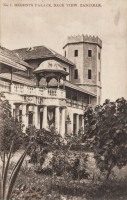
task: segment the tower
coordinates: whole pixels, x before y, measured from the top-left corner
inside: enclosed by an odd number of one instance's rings
[[[101,95],[101,56],[102,42],[98,37],[85,35],[80,35],[76,36],[69,36],[63,48],[65,57],[75,63],[75,68],[71,69],[70,74],[70,81],[79,86],[97,95],[97,99],[96,103],[98,104],[100,103]]]

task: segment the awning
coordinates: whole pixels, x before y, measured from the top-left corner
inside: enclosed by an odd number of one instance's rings
[[[13,74],[13,82],[16,82],[17,83],[26,85],[34,87],[36,86],[36,83],[32,80],[28,79],[24,77],[19,76],[15,74]],[[11,80],[11,74],[9,73],[0,73],[0,78],[8,80]]]
[[[0,55],[0,63],[4,64],[13,68],[14,69],[24,71],[28,70],[27,69],[26,67],[19,64],[11,60],[11,59],[6,57],[2,55]]]
[[[66,81],[64,81],[64,84],[65,86],[76,90],[90,95],[96,97],[96,95],[94,93],[90,92],[89,91],[78,86],[70,82]]]

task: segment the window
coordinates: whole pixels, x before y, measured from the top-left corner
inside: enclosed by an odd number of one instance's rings
[[[74,57],[78,57],[78,50],[75,50],[74,53]]]
[[[65,77],[64,75],[63,80],[66,80],[66,76]],[[63,67],[64,71],[68,70],[65,68],[64,68]]]
[[[19,110],[19,122],[22,122],[22,110]]]
[[[28,124],[31,125],[33,124],[33,112],[31,111],[29,111]]]
[[[98,74],[98,81],[100,81],[100,71]]]
[[[73,90],[72,96],[72,100],[77,101],[77,92],[74,92]]]
[[[66,50],[65,52],[65,58],[66,56]]]
[[[88,57],[92,57],[92,50],[88,50]]]
[[[100,52],[98,52],[98,58],[100,61]]]
[[[78,69],[75,69],[74,72],[74,79],[78,79]]]
[[[92,74],[90,68],[88,71],[88,79],[91,79],[92,78]]]

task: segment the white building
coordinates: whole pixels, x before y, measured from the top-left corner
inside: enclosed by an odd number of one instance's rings
[[[83,117],[85,106],[90,103],[93,106],[100,103],[101,93],[101,55],[102,41],[97,37],[80,35],[82,36],[70,36],[63,48],[64,50],[64,56],[63,56],[44,46],[38,46],[36,47],[19,49],[12,51],[0,46],[0,91],[4,92],[12,107],[12,115],[22,121],[24,125],[24,131],[29,124],[35,125],[38,129],[43,128],[48,129],[53,126],[64,137],[65,133],[72,133],[77,134],[80,128],[84,128],[84,121]]]

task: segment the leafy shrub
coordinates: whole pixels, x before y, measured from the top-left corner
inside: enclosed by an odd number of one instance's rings
[[[126,165],[127,163],[127,109],[127,101],[123,98],[121,98],[116,100],[116,102],[111,102],[107,99],[104,104],[96,106],[94,110],[90,107],[87,107],[84,113],[85,124],[86,128],[86,133],[85,137],[87,138],[87,141],[90,146],[94,152],[94,156],[96,160],[97,165],[100,169],[103,172],[107,172],[107,180],[114,166],[118,166],[120,168]]]
[[[89,173],[88,173],[86,164],[87,162],[87,155],[82,155],[76,154],[76,152],[71,151],[67,151],[65,154],[65,150],[58,150],[53,153],[53,157],[50,163],[50,169],[52,169],[52,173],[56,174],[58,176],[64,176],[75,180],[76,179],[82,179],[87,178],[89,177]]]
[[[17,121],[17,119],[11,116],[11,107],[8,101],[5,97],[4,94],[0,93],[0,152],[2,152],[6,153],[6,155],[8,154],[11,146],[11,142],[9,141],[13,141],[14,142],[12,152],[14,152],[18,150],[23,143],[23,136],[22,129],[22,125],[21,123]]]

